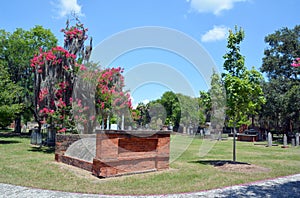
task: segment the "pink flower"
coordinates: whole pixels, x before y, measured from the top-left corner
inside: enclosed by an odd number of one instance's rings
[[[300,67],[300,58],[296,58],[291,65],[291,66],[296,67]]]
[[[66,64],[63,68],[67,71],[69,68]]]
[[[80,68],[81,71],[84,71],[88,69],[83,65],[81,65]]]
[[[56,132],[62,133],[66,132],[67,129],[65,128],[63,128],[59,130]]]
[[[90,119],[90,120],[94,121],[95,120],[95,116],[91,116]]]

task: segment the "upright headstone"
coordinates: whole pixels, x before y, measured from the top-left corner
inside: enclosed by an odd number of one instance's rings
[[[124,123],[125,117],[124,119],[124,114],[122,114],[121,125],[121,130],[124,130]]]
[[[218,137],[218,141],[222,140],[222,135],[220,131],[219,130]]]
[[[27,126],[24,124],[21,131],[22,133],[26,133],[27,131]]]
[[[103,131],[104,129],[105,123],[103,122],[105,122],[104,119],[105,118],[102,118],[102,122],[101,127]]]
[[[109,130],[110,128],[110,116],[108,116],[107,121],[106,129]]]
[[[284,134],[283,139],[283,147],[286,148],[287,146],[287,138],[286,134]]]
[[[268,136],[268,147],[272,147],[272,135],[269,131]]]
[[[299,133],[297,133],[295,134],[296,140],[296,146],[299,146]]]
[[[291,138],[293,139],[291,140],[292,142],[291,141],[293,148],[295,145],[295,138]]]

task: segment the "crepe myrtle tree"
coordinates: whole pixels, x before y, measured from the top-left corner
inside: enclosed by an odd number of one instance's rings
[[[47,51],[45,51],[41,48],[38,54],[35,55],[31,61],[31,65],[34,75],[34,94],[35,98],[34,103],[34,114],[35,118],[38,123],[40,128],[43,123],[49,124],[51,129],[55,128],[59,132],[64,132],[68,129],[73,130],[74,124],[74,120],[71,114],[73,86],[77,78],[79,72],[87,70],[83,63],[88,62],[92,47],[92,39],[90,39],[90,46],[85,47],[84,42],[88,39],[87,30],[81,22],[76,17],[76,25],[69,27],[69,20],[67,21],[66,28],[61,30],[64,34],[64,47],[57,46]]]
[[[124,70],[120,67],[115,68],[108,68],[100,71],[97,81],[95,96],[96,112],[99,117],[100,121],[102,124],[102,128],[107,128],[107,122],[111,118],[115,117],[117,121],[117,125],[121,118],[125,116],[127,118],[131,117],[132,104],[131,102],[130,93],[127,91],[123,91],[124,85],[124,77],[122,74]]]

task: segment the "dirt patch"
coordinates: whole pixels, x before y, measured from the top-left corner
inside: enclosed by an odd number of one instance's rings
[[[267,168],[252,164],[238,162],[227,161],[223,162],[220,162],[212,165],[216,168],[222,171],[228,172],[232,172],[249,173],[268,172],[271,170],[268,168]]]

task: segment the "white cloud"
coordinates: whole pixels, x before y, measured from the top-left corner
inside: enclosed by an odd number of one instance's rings
[[[225,26],[214,26],[213,29],[210,30],[203,35],[201,37],[201,41],[204,42],[211,42],[225,39],[227,36],[229,28]]]
[[[61,18],[74,13],[75,14],[79,16],[83,16],[84,15],[81,10],[81,8],[82,6],[78,4],[77,0],[57,0],[56,2],[52,2],[52,3],[56,8],[57,9],[56,11],[59,18]]]
[[[133,97],[131,97],[131,101],[133,105],[133,109],[136,109],[139,103],[141,103],[145,104],[145,105],[149,103],[151,101],[149,99],[145,99],[142,101],[136,103]]]
[[[146,105],[147,104],[151,101],[149,99],[145,99],[141,102]]]
[[[224,10],[229,10],[233,8],[234,7],[234,3],[248,1],[246,0],[188,0],[190,1],[186,1],[191,3],[191,8],[201,13],[205,13],[207,12],[212,13],[216,15],[218,15]]]

